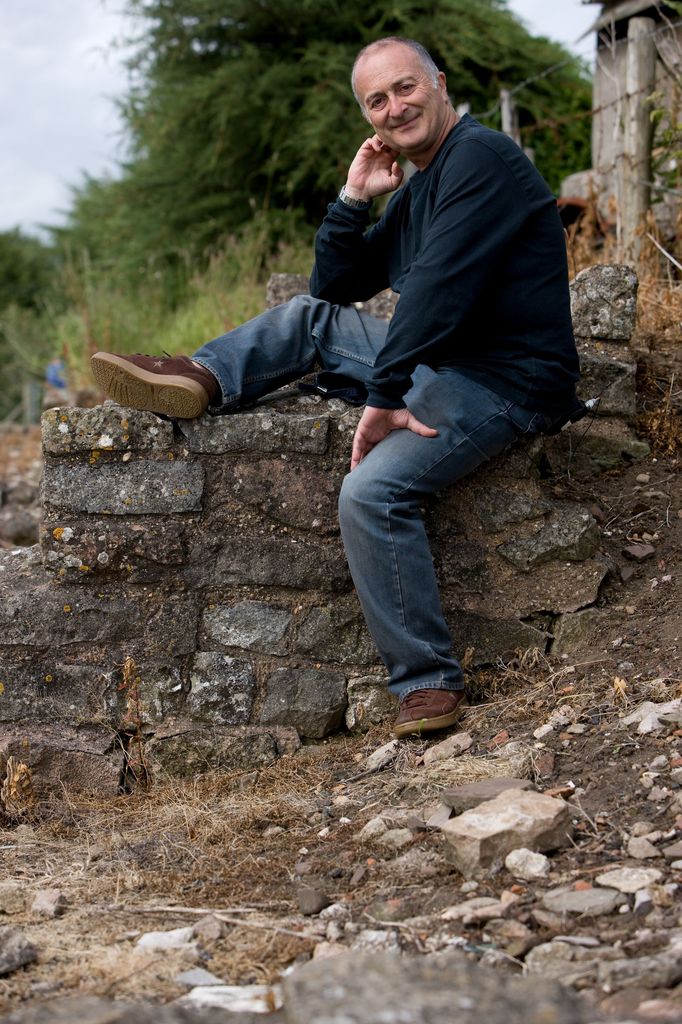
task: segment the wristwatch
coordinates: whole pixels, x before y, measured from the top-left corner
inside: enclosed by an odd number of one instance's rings
[[[371,206],[372,200],[363,200],[351,197],[346,190],[345,185],[344,184],[339,193],[338,198],[341,202],[350,207],[356,209],[367,209]]]

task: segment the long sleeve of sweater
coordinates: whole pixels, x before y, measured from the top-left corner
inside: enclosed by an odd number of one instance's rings
[[[430,165],[394,194],[379,224],[367,230],[368,214],[333,203],[316,240],[316,262],[311,283],[313,294],[340,304],[366,299],[388,284],[401,295],[370,383],[368,405],[381,408],[401,408],[416,364],[451,365],[519,403],[544,410],[552,391],[571,390],[578,373],[571,327],[565,245],[554,199],[540,175],[512,140],[466,117],[456,126]]]

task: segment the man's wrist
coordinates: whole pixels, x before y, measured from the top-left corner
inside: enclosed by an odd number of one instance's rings
[[[355,209],[359,209],[363,210],[367,209],[371,206],[372,200],[370,199],[364,199],[358,196],[353,195],[344,184],[339,193],[338,198],[343,204]]]

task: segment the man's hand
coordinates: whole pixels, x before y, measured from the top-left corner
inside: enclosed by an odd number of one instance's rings
[[[351,472],[372,449],[392,431],[400,429],[408,429],[424,437],[434,437],[438,435],[438,431],[423,424],[406,408],[396,409],[381,409],[367,406],[364,411],[356,430],[353,441],[351,468]]]
[[[346,185],[346,189],[352,198],[368,200],[396,189],[403,179],[403,172],[396,161],[398,154],[383,143],[375,134],[362,144],[349,168]]]

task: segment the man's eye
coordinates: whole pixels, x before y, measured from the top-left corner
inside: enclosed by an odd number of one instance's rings
[[[413,91],[414,87],[414,83],[403,83],[398,90],[399,93],[404,95],[408,94]]]
[[[381,108],[385,103],[385,97],[375,97],[370,101],[369,106],[371,110],[377,110]]]

